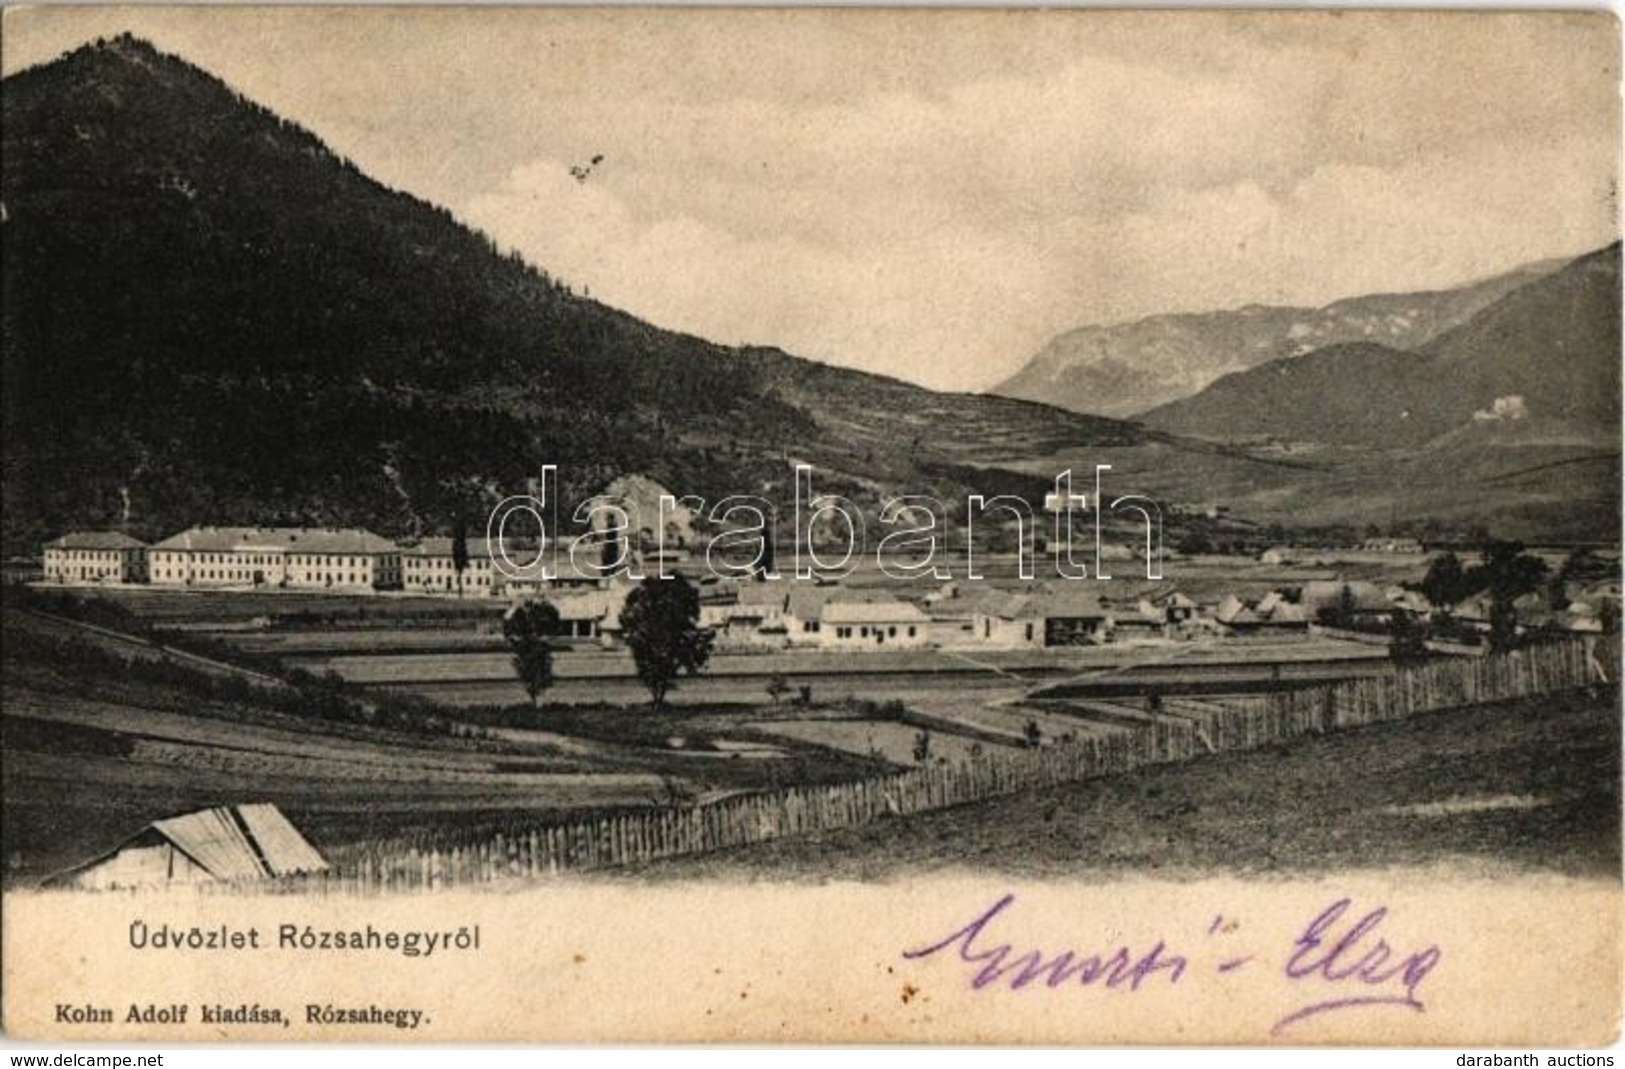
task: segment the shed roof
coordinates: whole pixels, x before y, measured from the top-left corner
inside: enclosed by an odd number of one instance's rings
[[[280,527],[192,527],[154,544],[153,549],[216,552],[245,551],[283,551],[305,553],[350,554],[399,553],[399,547],[390,540],[364,529]]]
[[[416,546],[402,550],[403,554],[419,557],[453,557],[454,538],[445,536],[430,536],[422,539]],[[483,538],[466,538],[466,548],[470,559],[490,556],[492,548],[497,542]],[[518,559],[518,550],[525,550],[525,562],[535,555],[536,547],[532,545],[521,546],[515,539],[506,539],[504,543],[511,555]]]
[[[326,870],[327,863],[274,805],[261,803],[226,807],[217,807],[154,822],[151,827],[215,877],[222,879],[257,878]]]
[[[897,600],[885,601],[855,602],[842,600],[829,602],[823,606],[821,619],[824,624],[920,623],[929,622],[929,617],[914,604]]]
[[[52,880],[61,879],[92,868],[133,846],[150,845],[156,840],[169,843],[214,878],[225,880],[265,878],[328,870],[328,864],[274,804],[258,803],[210,808],[154,822],[115,849]]]

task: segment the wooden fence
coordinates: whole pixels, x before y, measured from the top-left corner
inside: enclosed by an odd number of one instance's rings
[[[446,850],[422,850],[400,843],[357,844],[330,851],[331,872],[269,882],[211,885],[220,890],[368,893],[445,889],[604,868],[735,847],[772,839],[857,826],[885,817],[917,813],[1213,753],[1243,750],[1301,736],[1379,723],[1430,711],[1556,692],[1609,681],[1610,672],[1596,658],[1595,637],[1558,640],[1489,658],[1455,658],[1393,669],[1384,674],[1213,704],[1198,715],[1177,711],[1155,715],[1145,726],[1031,750],[983,751],[958,762],[933,764],[887,776],[837,785],[796,787],[732,797],[709,803],[656,809],[563,824],[522,828]]]

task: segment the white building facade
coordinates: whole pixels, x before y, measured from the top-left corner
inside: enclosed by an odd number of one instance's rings
[[[46,543],[43,548],[43,577],[47,582],[64,583],[135,583],[145,581],[148,549],[145,543],[118,532],[72,532]]]
[[[227,588],[232,587],[358,591],[400,589],[402,579],[402,552],[395,543],[364,529],[314,528],[240,528],[194,527],[155,544],[148,553],[149,581],[156,586]]]
[[[820,646],[829,649],[854,649],[925,648],[931,644],[931,618],[914,604],[900,601],[865,601],[857,602],[832,599],[822,607],[818,636]]]

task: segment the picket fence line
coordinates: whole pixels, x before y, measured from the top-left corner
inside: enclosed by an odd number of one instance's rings
[[[1248,749],[1292,738],[1395,720],[1424,712],[1555,692],[1609,681],[1595,655],[1594,638],[1563,639],[1487,658],[1457,658],[1394,668],[1386,674],[1227,701],[1196,712],[1175,701],[1143,727],[1105,736],[1087,736],[1037,750],[983,751],[962,760],[839,785],[795,787],[732,797],[709,803],[636,812],[557,825],[520,828],[460,847],[423,850],[398,842],[356,844],[329,851],[332,871],[271,881],[203,885],[221,891],[364,894],[445,889],[625,865],[740,846],[778,838],[858,826],[888,816],[902,816],[1213,753]]]

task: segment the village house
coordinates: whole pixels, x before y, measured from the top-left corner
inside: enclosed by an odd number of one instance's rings
[[[1145,599],[1150,608],[1160,612],[1167,624],[1176,626],[1190,622],[1197,614],[1199,607],[1195,600],[1176,590],[1171,590]]]
[[[564,640],[581,640],[608,648],[618,644],[621,636],[621,617],[627,596],[635,585],[629,582],[611,580],[601,588],[564,590],[547,595],[544,599],[556,609],[560,618],[560,630],[557,637]],[[516,605],[525,599],[515,599]]]
[[[726,595],[721,592],[711,600],[701,600],[699,624],[716,632],[718,649],[778,649],[790,644],[788,612],[791,605],[791,589],[788,584],[771,582],[728,583]]]
[[[1213,621],[1235,632],[1242,633],[1265,631],[1307,631],[1310,621],[1302,606],[1286,597],[1282,592],[1273,590],[1255,601],[1243,599],[1232,593],[1224,594],[1211,613]]]
[[[266,587],[314,590],[335,589],[356,591],[396,589],[401,586],[401,549],[391,541],[363,529],[318,528],[193,527],[154,544],[148,554],[150,583],[160,586],[211,587]]]
[[[1104,606],[1112,610],[1113,636],[1115,641],[1127,641],[1165,638],[1169,635],[1165,612],[1144,598],[1132,599],[1121,598],[1104,602]]]
[[[1383,593],[1393,607],[1414,615],[1426,617],[1432,613],[1433,607],[1431,603],[1423,593],[1405,587],[1399,584],[1391,584],[1384,588]]]
[[[931,642],[930,619],[918,606],[899,600],[853,600],[834,598],[822,605],[819,631],[820,645],[827,649],[895,648],[925,648]]]
[[[1216,621],[1236,630],[1248,630],[1256,627],[1260,620],[1259,615],[1244,602],[1233,594],[1225,594],[1214,609],[1212,615]]]
[[[1490,630],[1492,615],[1492,599],[1488,593],[1479,593],[1464,599],[1451,608],[1450,617],[1458,625],[1467,629],[1486,633]]]
[[[146,581],[148,546],[144,543],[120,532],[72,532],[44,544],[42,575],[46,581],[61,583],[137,583]]]
[[[1028,595],[995,591],[986,591],[976,598],[971,618],[971,633],[977,644],[1000,649],[1041,648],[1044,644],[1044,621],[1036,606],[1034,598]]]
[[[1250,607],[1258,619],[1260,628],[1307,631],[1310,623],[1309,617],[1302,604],[1278,590],[1271,590]]]
[[[1099,594],[1088,590],[1066,588],[1052,591],[1031,601],[1028,611],[1041,622],[1042,645],[1048,648],[1099,644],[1109,641],[1112,635],[1114,619]]]
[[[791,645],[808,646],[820,646],[824,644],[824,625],[823,614],[826,604],[837,598],[852,601],[870,600],[868,595],[844,591],[840,587],[831,585],[813,585],[797,582],[792,585],[783,615],[788,640]]]
[[[1587,602],[1571,601],[1566,608],[1557,614],[1556,625],[1566,631],[1586,633],[1601,633],[1606,630],[1605,621],[1595,606]]]
[[[1365,540],[1360,547],[1363,551],[1393,554],[1420,554],[1424,552],[1424,548],[1418,540],[1412,538],[1392,537],[1380,537]]]
[[[265,879],[328,870],[327,862],[273,804],[249,804],[212,808],[157,821],[111,851],[47,881],[53,885],[99,890]]]

